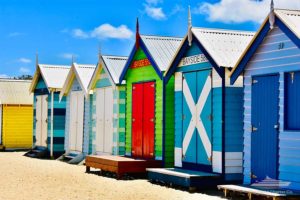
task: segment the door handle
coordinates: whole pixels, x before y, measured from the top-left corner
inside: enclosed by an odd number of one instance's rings
[[[258,130],[259,129],[253,126],[251,126],[251,132],[254,132]]]
[[[46,119],[45,122],[48,123],[48,119]]]
[[[132,121],[133,122],[136,120],[133,118]]]

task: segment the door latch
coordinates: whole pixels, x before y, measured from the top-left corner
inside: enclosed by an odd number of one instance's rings
[[[278,130],[279,128],[279,124],[275,124],[274,126],[275,127],[273,128]]]

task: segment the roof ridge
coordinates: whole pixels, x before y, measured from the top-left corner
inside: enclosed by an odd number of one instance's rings
[[[151,37],[164,38],[168,39],[166,38],[179,39],[183,39],[183,37],[175,36],[168,36],[154,35],[142,34],[139,36]]]
[[[128,56],[124,56],[116,55],[103,55],[101,56],[108,57],[119,57],[128,58]]]

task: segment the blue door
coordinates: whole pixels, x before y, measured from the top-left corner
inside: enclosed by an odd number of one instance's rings
[[[211,90],[211,70],[203,70],[201,71],[185,73],[183,75],[183,139],[182,143],[183,149],[183,165],[185,166],[202,165],[211,169],[211,154],[212,150],[211,145],[211,139],[212,135],[211,130],[212,109]]]
[[[278,106],[279,100],[279,75],[270,75],[268,76],[263,76],[253,77],[252,90],[252,109],[251,118],[252,124],[251,147],[251,174],[252,182],[260,181],[268,177],[273,179],[277,179],[278,151],[278,120],[279,110]]]

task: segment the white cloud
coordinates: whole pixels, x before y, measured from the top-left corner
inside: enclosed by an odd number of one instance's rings
[[[28,68],[24,67],[20,67],[19,70],[19,72],[25,74],[25,73],[29,73],[32,71]]]
[[[180,12],[184,11],[184,9],[181,5],[177,4],[175,4],[175,5],[170,14],[170,15],[174,15]]]
[[[164,1],[162,0],[146,0],[146,3],[149,4],[158,5],[156,4],[161,3]]]
[[[11,77],[6,74],[0,74],[0,78],[9,78]]]
[[[61,58],[68,59],[72,59],[72,57],[79,57],[75,54],[69,53],[63,53],[59,55]]]
[[[148,16],[156,20],[165,20],[167,18],[165,13],[163,12],[162,7],[154,7],[150,5],[146,4],[144,5],[145,7],[145,11]]]
[[[73,37],[83,39],[89,38],[89,35],[80,29],[73,29],[72,32]]]
[[[90,32],[86,32],[80,29],[74,29],[72,32],[73,37],[83,39],[90,38],[105,39],[109,38],[118,39],[128,39],[132,37],[133,36],[133,32],[125,25],[121,25],[117,27],[111,25],[111,24],[105,23],[107,24],[103,24],[95,28],[91,31]]]
[[[266,17],[270,9],[270,1],[268,0],[257,1],[251,0],[221,0],[220,2],[216,3],[202,2],[197,8],[193,10],[194,13],[199,14],[203,14],[207,15],[207,19],[214,22],[216,21],[226,23],[241,23],[249,21],[259,23]],[[275,3],[275,8],[288,8],[293,9],[300,8],[300,0],[277,0],[273,3]]]
[[[120,25],[119,27],[115,27],[109,24],[103,24],[98,27],[94,29],[91,33],[91,37],[94,37],[100,39],[110,38],[119,39],[128,39],[132,37],[133,36],[133,32],[125,25]]]
[[[23,35],[23,33],[17,32],[11,32],[13,33],[9,33],[8,36],[9,37],[15,37]]]
[[[25,63],[31,63],[32,61],[30,59],[26,58],[20,58],[19,57],[18,62]]]

